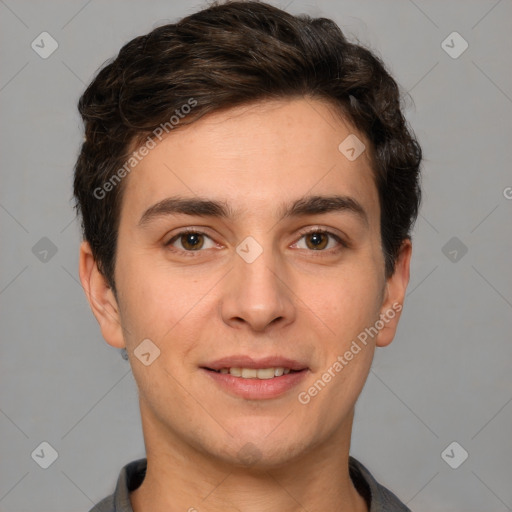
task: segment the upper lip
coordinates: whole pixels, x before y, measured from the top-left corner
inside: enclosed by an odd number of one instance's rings
[[[204,364],[202,367],[213,370],[219,370],[225,368],[249,368],[253,369],[276,368],[288,368],[297,371],[307,369],[307,365],[299,361],[279,356],[270,356],[258,359],[245,355],[239,355],[226,357]]]

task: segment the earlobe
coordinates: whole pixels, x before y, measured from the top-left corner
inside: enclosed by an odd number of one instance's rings
[[[380,329],[376,339],[376,346],[381,347],[389,345],[395,336],[405,297],[410,275],[410,263],[412,252],[412,245],[410,239],[405,239],[402,244],[395,266],[395,270],[392,276],[388,278],[386,284],[385,297],[381,308],[380,317],[383,327]]]
[[[84,241],[80,246],[79,269],[79,274],[81,283],[92,311],[100,326],[101,331],[104,338],[109,344],[117,348],[124,348],[125,344],[122,332],[118,304],[113,292],[107,281],[99,269],[88,242]]]

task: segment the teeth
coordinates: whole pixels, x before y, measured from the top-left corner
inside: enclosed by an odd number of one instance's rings
[[[274,368],[269,368],[267,369],[261,369],[253,370],[255,374],[255,376],[259,379],[270,379],[274,378],[275,374],[275,372]],[[244,377],[246,377],[246,373],[245,375],[246,370],[243,370],[242,375]]]
[[[242,375],[242,373],[241,368],[230,368],[232,369],[228,369],[230,374],[236,377],[241,377]]]
[[[260,370],[256,369],[248,369],[242,368],[241,370],[241,374],[242,378],[257,378]]]
[[[264,380],[289,374],[291,370],[288,368],[279,367],[275,368],[266,368],[262,369],[244,368],[234,367],[232,368],[223,368],[219,370],[221,374],[231,374],[232,376],[239,377],[247,379],[255,379],[255,378]]]

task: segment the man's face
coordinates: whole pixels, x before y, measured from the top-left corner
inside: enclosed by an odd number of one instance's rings
[[[375,345],[391,342],[396,326],[396,317],[356,352],[353,343],[368,327],[373,326],[405,289],[385,279],[381,242],[379,200],[366,150],[352,162],[337,147],[352,133],[367,144],[363,136],[339,119],[326,104],[311,99],[258,104],[211,115],[185,127],[179,127],[149,152],[126,179],[119,228],[115,274],[119,329],[101,327],[109,344],[126,347],[138,387],[144,429],[154,446],[188,446],[202,454],[232,463],[252,458],[263,465],[275,466],[350,435],[353,407],[367,377]],[[223,204],[228,216],[177,213],[166,199],[176,198],[211,201]],[[307,208],[282,216],[298,200],[303,207],[311,197],[334,198],[327,206],[319,199]],[[146,366],[133,352],[146,339],[143,360],[153,359],[157,346],[160,355]],[[245,379],[235,368],[245,368],[243,375],[255,377],[254,367],[264,369],[257,378]],[[343,357],[352,348],[353,358]],[[330,367],[330,379],[324,375]]]

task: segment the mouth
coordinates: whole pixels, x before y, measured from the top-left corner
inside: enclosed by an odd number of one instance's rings
[[[271,379],[292,373],[296,373],[303,370],[293,370],[289,368],[281,367],[259,368],[252,368],[233,367],[229,368],[222,368],[218,370],[207,368],[204,369],[221,374],[228,374],[234,377],[246,379],[254,379],[267,380]]]
[[[235,356],[217,360],[200,367],[218,388],[232,396],[253,400],[258,400],[276,398],[295,388],[303,381],[309,371],[307,365],[298,361],[280,357],[269,357],[256,360],[246,356]]]

